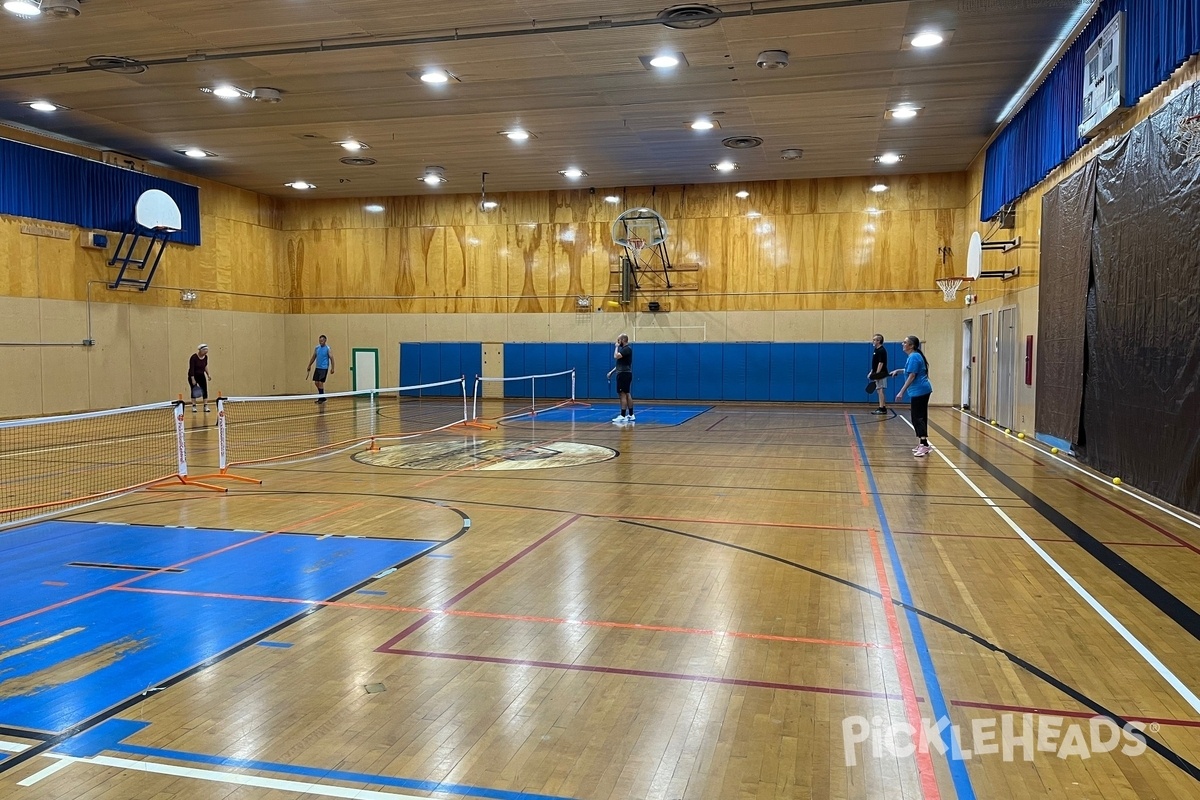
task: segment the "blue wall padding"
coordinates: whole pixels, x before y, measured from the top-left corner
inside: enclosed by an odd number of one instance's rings
[[[634,343],[634,400],[830,402],[872,403],[864,391],[872,353],[869,341],[856,342],[740,343]],[[504,343],[505,377],[551,373],[574,369],[577,399],[600,401],[616,399],[615,382],[605,377],[614,364],[612,343],[532,343]],[[469,392],[474,379],[482,370],[482,342],[459,343],[401,343],[401,385],[414,385],[467,377]],[[564,398],[570,395],[571,379],[567,375],[537,382],[537,397]],[[887,342],[890,369],[904,368],[904,356],[899,342]],[[506,383],[505,397],[530,397],[530,382]],[[458,394],[457,386],[423,393]],[[902,379],[893,379],[888,395],[891,400]]]

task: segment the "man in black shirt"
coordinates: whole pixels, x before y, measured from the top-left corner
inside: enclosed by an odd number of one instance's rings
[[[620,414],[612,420],[613,424],[623,425],[636,423],[631,393],[633,351],[627,335],[621,334],[617,340],[614,352],[615,365],[608,375],[610,379],[615,371],[617,378],[617,390],[620,403]]]
[[[888,413],[886,403],[886,392],[888,372],[888,356],[884,344],[884,337],[880,334],[876,334],[873,338],[874,351],[872,356],[871,369],[868,375],[868,380],[875,381],[877,390],[879,407],[871,413],[877,415],[884,415]]]

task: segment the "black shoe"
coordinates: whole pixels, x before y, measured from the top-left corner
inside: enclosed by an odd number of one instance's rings
[[[888,414],[888,410],[885,408],[878,408],[870,413],[874,415],[884,415]]]

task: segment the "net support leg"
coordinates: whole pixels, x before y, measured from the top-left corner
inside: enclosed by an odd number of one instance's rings
[[[228,472],[229,466],[227,448],[227,434],[224,398],[218,396],[217,403],[218,450],[219,456],[218,472],[206,474],[198,477],[207,480],[229,480],[254,484],[262,484],[262,480],[234,474]],[[178,424],[182,426],[182,410],[178,415]]]

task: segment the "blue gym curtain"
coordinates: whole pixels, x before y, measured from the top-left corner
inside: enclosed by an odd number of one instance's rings
[[[75,225],[86,228],[120,232],[130,228],[137,198],[146,190],[159,189],[170,195],[181,209],[183,230],[170,236],[168,240],[193,246],[201,243],[199,192],[197,187],[10,140],[0,139],[0,214]]]
[[[1081,120],[1084,53],[1118,12],[1125,11],[1125,54],[1126,72],[1125,103],[1130,106],[1169,77],[1185,61],[1200,50],[1200,2],[1196,0],[1105,0],[1077,40],[1072,44],[1038,90],[989,147],[986,154],[981,219],[986,220],[1027,191],[1087,142],[1077,136],[1077,127]]]

